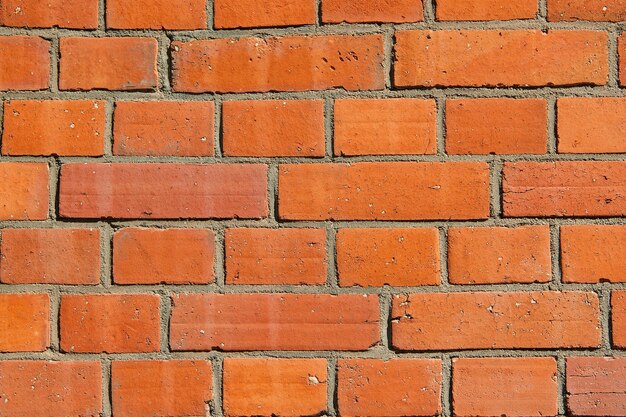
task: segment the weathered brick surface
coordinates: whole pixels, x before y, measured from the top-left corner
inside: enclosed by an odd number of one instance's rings
[[[612,416],[626,417],[623,358],[626,347],[626,0],[0,0],[0,417],[212,417]]]

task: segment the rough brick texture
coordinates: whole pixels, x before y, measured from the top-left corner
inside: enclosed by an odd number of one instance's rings
[[[455,416],[487,416],[503,415],[515,417],[540,416],[553,416],[558,413],[557,402],[557,366],[555,358],[529,358],[464,358],[454,359],[452,365],[452,384],[453,406]]]
[[[111,366],[111,386],[112,408],[114,415],[129,417],[154,416],[174,416],[201,415],[205,414],[206,405],[212,398],[212,366],[210,361],[198,360],[132,360],[128,361],[114,361]]]
[[[100,156],[104,154],[105,126],[105,101],[57,101],[47,100],[45,101],[6,101],[4,107],[4,116],[2,143],[2,154],[18,156],[23,155],[95,156]]]
[[[251,415],[268,417],[277,415],[290,416],[322,414],[326,410],[327,372],[327,364],[325,359],[280,359],[258,358],[226,358],[224,362],[223,381],[224,393],[224,413],[229,416],[247,416]]]
[[[14,284],[47,284],[94,285],[100,283],[100,231],[96,229],[3,229],[1,233],[0,260],[0,282]]]
[[[626,0],[0,0],[0,417],[414,417],[556,417],[626,417],[626,220]]]
[[[155,102],[118,101],[115,105],[113,141],[113,151],[114,155],[130,156],[214,156],[214,102],[177,102],[173,101]]]

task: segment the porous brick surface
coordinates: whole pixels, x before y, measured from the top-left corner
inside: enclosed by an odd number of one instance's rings
[[[0,417],[210,417],[626,416],[626,25],[625,0],[0,0]]]

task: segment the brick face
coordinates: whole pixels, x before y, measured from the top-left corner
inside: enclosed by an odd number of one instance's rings
[[[164,102],[152,101],[148,102],[118,101],[115,105],[113,154],[124,156],[214,156],[214,104],[210,102],[180,102],[170,101]]]
[[[320,90],[343,87],[347,90],[381,90],[384,86],[384,75],[382,70],[383,52],[383,38],[379,35],[350,36],[345,35],[311,36],[201,40],[172,43],[172,83],[174,91],[195,93],[206,92],[263,92],[275,90],[291,91]]]
[[[447,416],[451,417],[626,416],[624,357],[626,345],[626,0],[0,0],[0,417],[368,416],[373,417]]]
[[[50,47],[50,42],[39,37],[21,36],[0,36],[0,91],[13,90],[43,90],[48,88],[50,84],[50,57],[49,53]]]
[[[557,397],[557,364],[554,358],[529,357],[531,358],[462,358],[454,359],[452,365],[452,379],[453,411],[455,416],[490,416],[500,414],[508,416],[553,416],[558,414]]]
[[[607,49],[607,37],[605,33],[593,31],[551,31],[546,34],[540,31],[526,30],[447,30],[429,31],[396,31],[394,78],[396,87],[435,87],[458,86],[477,87],[571,85],[585,84],[594,85],[605,85],[608,80]]]

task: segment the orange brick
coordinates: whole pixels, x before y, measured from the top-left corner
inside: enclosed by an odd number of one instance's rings
[[[210,361],[198,360],[140,360],[138,361],[113,361],[111,365],[111,387],[112,409],[114,415],[127,417],[207,415],[206,406],[212,399],[212,367]]]
[[[551,276],[550,231],[549,226],[526,226],[513,228],[501,227],[457,228],[450,228],[448,234],[448,263],[449,281],[454,284],[482,284],[551,282]]]
[[[612,338],[613,346],[616,348],[622,349],[626,348],[626,291],[612,291],[611,296]]]
[[[548,16],[548,21],[574,21],[581,20],[617,22],[626,20],[626,2],[623,0],[605,0],[598,2],[583,0],[548,0],[547,4]]]
[[[505,163],[503,170],[502,202],[504,215],[508,217],[588,217],[623,216],[626,212],[626,163],[615,161],[560,161],[556,162],[519,162]]]
[[[452,406],[454,415],[459,417],[492,416],[500,415],[513,417],[536,416],[556,416],[558,412],[557,364],[555,359],[546,357],[528,357],[524,358],[453,358],[452,379],[452,394],[453,402]]]
[[[626,244],[626,226],[616,225],[607,226],[601,225],[568,225],[561,227],[561,266],[564,282],[571,283],[626,282],[626,272],[624,268],[626,261],[626,255],[623,250]]]
[[[100,362],[92,361],[50,361],[10,360],[0,362],[0,415],[15,417],[47,416],[52,417],[83,416],[98,416],[103,413],[102,404],[102,371]]]
[[[267,185],[267,166],[259,164],[218,164],[130,163],[94,163],[80,164],[63,164],[61,171],[59,210],[62,217],[91,218],[138,218],[167,219],[194,218],[258,218],[268,216]]]
[[[222,105],[223,151],[225,156],[257,156],[261,157],[284,156],[325,156],[324,104],[323,100],[268,100],[266,101],[226,101]]]
[[[457,86],[480,87],[576,85],[605,85],[608,80],[608,62],[607,33],[598,31],[551,30],[547,33],[537,30],[440,30],[436,31],[414,30],[396,32],[394,82],[396,87],[420,87]]]
[[[214,281],[214,253],[215,237],[213,231],[201,229],[159,229],[123,228],[115,233],[113,239],[113,276],[116,284],[207,284]]]
[[[82,285],[98,284],[100,280],[100,232],[96,229],[2,229],[2,235],[0,265],[0,279],[1,283],[18,284],[59,284]]]
[[[345,22],[354,23],[369,22],[394,23],[415,22],[423,20],[423,9],[421,0],[396,0],[392,1],[386,0],[323,0],[321,4],[322,10],[322,20],[326,23],[338,23]]]
[[[39,90],[48,89],[50,81],[50,42],[39,37],[21,36],[0,36],[0,91],[7,90]]]
[[[81,101],[47,100],[45,101],[5,101],[4,106],[4,129],[2,139],[2,155],[50,155],[73,156],[101,156],[104,152],[105,118],[105,101]]]
[[[501,292],[445,293],[418,293],[401,296],[394,296],[391,317],[392,347],[401,350],[426,350],[559,348],[599,347],[601,339],[599,301],[596,292]]]
[[[398,220],[475,219],[487,218],[489,214],[489,171],[486,162],[426,162],[422,163],[404,162],[365,162],[350,164],[301,164],[283,165],[279,166],[278,209],[280,218],[284,220]]]
[[[372,295],[350,294],[337,295],[323,294],[240,294],[236,293],[208,294],[178,294],[173,296],[173,307],[170,322],[170,345],[172,350],[211,350],[236,351],[263,350],[344,350],[351,351],[366,350],[380,341],[378,296]]]
[[[427,100],[407,98],[397,99],[340,99],[335,101],[334,110],[334,155],[352,155],[435,154],[437,150],[436,125],[436,104],[434,100]]]
[[[619,68],[619,83],[622,87],[626,86],[626,34],[619,35],[618,42]]]
[[[26,294],[1,293],[0,298],[0,330],[0,352],[45,351],[50,345],[50,324],[49,320],[50,308],[49,294]],[[4,401],[0,401],[0,415],[2,415],[2,408]],[[0,399],[2,399],[2,393],[7,391],[0,389]],[[2,377],[2,372],[0,372],[0,382]],[[0,361],[0,366],[4,362]]]
[[[225,234],[226,284],[251,284],[320,285],[326,282],[327,269],[326,260],[326,231],[322,229],[227,229]]]
[[[106,22],[108,28],[123,29],[156,29],[179,30],[207,29],[206,4],[205,0],[135,0],[130,3],[124,0],[106,0]]]
[[[626,98],[606,98],[560,98],[557,103],[558,125],[558,152],[563,153],[626,153]]]
[[[327,364],[325,359],[279,359],[257,358],[225,358],[224,362],[223,401],[225,414],[229,416],[300,416],[324,414],[326,409],[327,379]]]
[[[453,154],[545,154],[547,149],[547,102],[543,99],[482,98],[484,99],[452,99],[446,101],[446,153]]]
[[[538,2],[534,0],[503,1],[501,0],[437,0],[436,5],[436,15],[438,20],[449,21],[453,21],[500,20],[531,19],[537,18],[538,10]]]
[[[569,415],[578,416],[618,417],[626,415],[626,358],[592,357],[571,357],[566,359],[566,379],[567,407]]]
[[[156,352],[160,351],[160,297],[154,295],[140,294],[65,294],[61,296],[60,317],[60,343],[62,352],[79,353],[95,353]]]
[[[142,102],[118,101],[115,106],[114,121],[114,136],[113,151],[114,155],[131,156],[214,156],[214,102],[196,102],[154,101]]]
[[[0,6],[0,26],[23,27],[36,27],[49,28],[56,27],[72,29],[96,29],[98,26],[98,0],[50,0],[46,1],[34,0],[4,0]]]
[[[338,382],[337,395],[339,412],[341,416],[350,417],[365,416],[386,417],[409,416],[428,416],[439,415],[442,409],[440,399],[441,395],[442,365],[440,359],[393,359],[386,361],[378,359],[338,359]]]
[[[49,169],[47,164],[41,163],[1,162],[0,167],[0,220],[45,220],[48,216],[49,187],[48,182]]]
[[[113,37],[98,38],[90,37],[70,37],[60,39],[59,89],[64,90],[91,90],[95,89],[110,90],[124,90],[133,91],[154,90],[157,86],[157,52],[158,46],[155,38]]]
[[[315,24],[317,19],[315,0],[266,0],[262,2],[254,0],[214,0],[214,27],[220,29],[233,28],[291,26],[313,24]]]
[[[343,228],[337,232],[337,265],[339,277],[339,282],[342,287],[353,286],[360,286],[364,287],[389,285],[396,286],[407,286],[438,285],[440,281],[440,258],[438,230],[434,228],[403,229],[389,229],[375,228],[369,229]]]
[[[343,88],[347,90],[380,90],[384,88],[383,55],[383,36],[377,34],[360,36],[343,35],[321,36],[291,36],[285,37],[195,40],[188,42],[172,42],[172,86],[175,92],[250,92],[322,90],[334,88]]]

